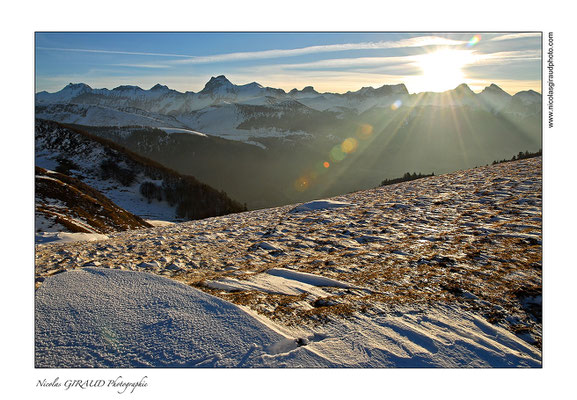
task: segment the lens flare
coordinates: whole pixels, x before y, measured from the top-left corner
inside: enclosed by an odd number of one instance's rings
[[[309,187],[311,182],[308,178],[303,176],[303,177],[298,178],[294,183],[294,187],[296,191],[302,192],[306,191]]]
[[[358,146],[358,142],[356,139],[352,138],[346,138],[341,145],[341,148],[344,153],[349,154],[355,152]]]
[[[391,104],[391,108],[392,110],[396,110],[401,107],[402,103],[402,101],[398,99]]]
[[[477,44],[481,40],[481,36],[479,35],[474,35],[469,41],[467,44],[468,47],[471,47]]]
[[[372,134],[373,132],[373,126],[369,124],[362,124],[357,128],[356,135],[359,139],[364,140],[368,139]]]
[[[335,145],[331,150],[329,154],[331,161],[335,162],[339,162],[343,160],[346,156],[346,155],[342,150],[340,145]]]
[[[326,161],[323,163],[324,168],[328,168],[327,169],[330,167],[330,163]]]

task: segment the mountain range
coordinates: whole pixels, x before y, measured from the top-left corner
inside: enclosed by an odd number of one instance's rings
[[[94,89],[84,83],[70,84],[56,93],[40,92],[36,94],[36,118],[55,121],[111,141],[180,173],[192,176],[254,209],[287,204],[374,187],[386,178],[396,178],[409,171],[438,174],[487,164],[498,159],[509,158],[520,151],[538,151],[541,147],[541,94],[530,90],[511,95],[493,83],[476,94],[465,84],[441,93],[428,92],[411,94],[403,84],[361,88],[357,91],[342,93],[320,93],[311,86],[287,91],[263,86],[255,82],[237,86],[222,75],[209,79],[202,91],[182,93],[159,84],[148,90],[135,86],[120,86],[113,89]]]
[[[436,104],[444,99],[443,105],[463,103],[480,105],[495,109],[503,109],[513,102],[519,101],[529,104],[541,102],[541,95],[531,90],[520,92],[512,96],[494,84],[487,87],[480,94],[475,94],[465,83],[452,90],[440,93],[428,92],[410,94],[404,84],[384,85],[378,88],[364,87],[355,92],[337,93],[319,93],[311,86],[306,86],[301,90],[293,89],[287,93],[283,89],[264,87],[256,82],[243,85],[236,85],[229,81],[223,74],[209,80],[201,91],[197,93],[190,91],[182,93],[163,85],[157,84],[148,90],[135,86],[124,85],[111,89],[94,89],[83,83],[71,83],[58,92],[50,93],[43,91],[36,94],[36,104],[65,103],[99,105],[109,107],[132,107],[153,113],[175,115],[190,113],[216,104],[227,103],[266,105],[279,100],[297,100],[306,106],[319,111],[333,110],[338,111],[345,108],[360,112],[376,106],[389,106],[397,100],[408,106]]]

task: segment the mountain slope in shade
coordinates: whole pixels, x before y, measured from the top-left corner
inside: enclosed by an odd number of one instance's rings
[[[153,226],[142,219],[119,207],[98,191],[78,180],[57,172],[36,167],[35,184],[36,232],[98,233],[104,234],[131,229],[145,228]]]
[[[535,114],[541,111],[542,103],[542,96],[538,93],[532,90],[517,92],[511,99],[511,102],[508,104],[507,109],[508,112],[515,113],[520,115]]]
[[[507,93],[495,84],[491,84],[491,85],[487,87],[480,93],[479,93],[478,97],[483,106],[492,111],[499,111],[503,109],[510,103],[512,96]]]
[[[89,134],[78,129],[68,128],[53,122],[36,120],[35,149],[36,165],[51,170],[61,170],[98,190],[121,207],[143,218],[156,220],[177,221],[210,217],[244,210],[243,206],[226,195],[188,175],[182,175],[155,162],[132,152],[110,141]]]

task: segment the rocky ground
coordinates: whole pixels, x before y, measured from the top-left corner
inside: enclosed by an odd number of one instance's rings
[[[102,241],[36,245],[36,287],[40,286],[46,277],[71,269],[89,266],[145,271],[179,280],[228,301],[246,306],[283,325],[319,325],[355,314],[383,316],[400,312],[408,305],[424,308],[440,304],[457,307],[482,317],[491,323],[505,328],[540,350],[542,334],[541,304],[542,288],[542,182],[541,157],[447,174],[339,196],[308,210],[288,206],[229,215],[167,226],[116,233]],[[319,283],[320,277],[333,279],[325,285]]]

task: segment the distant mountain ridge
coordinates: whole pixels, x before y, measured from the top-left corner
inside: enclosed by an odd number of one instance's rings
[[[427,92],[410,94],[404,84],[386,85],[377,88],[365,87],[353,92],[340,93],[320,93],[311,86],[306,86],[301,90],[293,89],[287,93],[282,89],[265,87],[256,82],[240,85],[234,84],[223,75],[211,78],[200,92],[187,91],[183,93],[158,83],[147,91],[137,86],[123,85],[112,89],[94,89],[83,83],[71,83],[58,92],[50,93],[43,91],[36,94],[37,104],[59,103],[63,102],[68,103],[136,107],[147,111],[173,115],[191,112],[223,101],[242,102],[269,97],[280,99],[308,99],[310,104],[304,104],[321,111],[329,107],[322,106],[323,101],[311,101],[315,99],[324,99],[325,103],[340,102],[340,106],[356,108],[354,104],[346,104],[346,101],[356,101],[379,97],[396,97],[391,102],[398,100],[413,103],[432,97],[444,96],[459,99],[469,96],[476,97],[487,97],[488,92],[494,97],[501,97],[499,102],[512,97],[493,83],[477,95],[464,83],[452,90],[439,93]],[[533,91],[524,91],[514,94],[532,103],[539,102],[541,95]]]
[[[467,106],[492,112],[525,116],[541,112],[541,95],[533,91],[522,91],[512,96],[493,83],[479,93],[474,93],[465,83],[445,92],[426,92],[410,94],[404,84],[384,85],[378,88],[364,87],[355,92],[337,93],[319,93],[311,86],[306,86],[302,90],[294,89],[287,93],[283,90],[263,86],[256,82],[243,85],[235,85],[223,75],[211,78],[200,92],[196,93],[190,91],[183,93],[158,84],[147,90],[134,86],[124,85],[111,89],[93,89],[82,83],[68,85],[57,93],[39,92],[36,96],[36,117],[59,122],[92,126],[142,126],[185,129],[206,134],[263,146],[259,138],[291,135],[316,134],[309,126],[303,128],[303,124],[290,122],[310,120],[310,115],[321,112],[327,114],[319,119],[346,118],[352,114],[359,116],[371,110],[418,108],[430,106],[443,108]],[[265,124],[263,118],[268,119]]]
[[[328,94],[345,96],[350,95],[359,95],[369,92],[377,94],[386,95],[392,93],[409,95],[408,90],[404,84],[384,85],[378,88],[370,87],[363,87],[356,91],[348,91],[344,93],[326,92],[322,93],[315,90],[313,86],[306,86],[301,90],[294,88],[287,93],[284,89],[277,88],[265,87],[257,82],[253,82],[242,85],[237,85],[233,83],[224,75],[215,76],[211,77],[202,90],[197,93],[193,91],[180,92],[159,83],[147,90],[135,85],[123,85],[110,89],[105,88],[95,89],[84,83],[70,83],[59,91],[50,93],[46,91],[41,91],[37,93],[41,100],[49,100],[51,95],[60,94],[59,98],[66,98],[69,100],[76,95],[88,92],[96,94],[105,95],[109,93],[131,90],[139,92],[170,92],[182,95],[209,94],[215,94],[219,92],[226,93],[241,93],[245,91],[255,91],[272,92],[278,95],[291,95],[302,94],[315,95]],[[493,83],[483,90],[495,90],[506,93],[503,89]],[[467,84],[463,83],[456,87],[470,90]],[[424,92],[416,92],[411,94],[417,95]],[[531,92],[536,93],[532,89],[525,92]]]
[[[482,108],[493,112],[534,113],[541,107],[541,95],[533,91],[522,91],[512,96],[493,83],[479,93],[474,93],[465,83],[444,92],[434,92],[410,93],[404,84],[386,85],[377,88],[364,87],[354,92],[338,93],[320,93],[311,86],[305,86],[302,90],[293,89],[287,93],[282,89],[265,87],[256,82],[240,85],[234,84],[223,75],[211,78],[199,93],[188,91],[183,93],[158,84],[147,90],[136,86],[124,85],[111,89],[94,89],[83,83],[71,83],[58,92],[50,93],[44,91],[36,94],[37,117],[61,122],[97,126],[122,126],[135,125],[202,130],[204,127],[189,123],[199,113],[204,114],[214,112],[214,106],[230,104],[267,106],[285,101],[295,101],[315,111],[329,111],[340,115],[344,113],[362,113],[373,108],[385,107],[452,106],[470,106]],[[56,108],[55,104],[77,105],[81,109],[62,115],[62,106]],[[127,109],[139,110],[136,120],[132,114],[119,116],[118,112],[125,113]],[[209,127],[208,134],[221,135],[221,131],[211,132]],[[215,114],[214,121],[223,120],[221,116]],[[101,109],[86,109],[90,105]],[[225,133],[230,133],[229,127]]]

